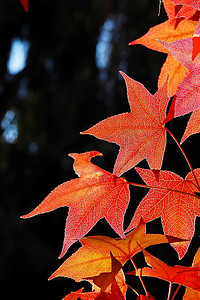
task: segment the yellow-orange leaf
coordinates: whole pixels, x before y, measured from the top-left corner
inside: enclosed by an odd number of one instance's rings
[[[149,29],[149,31],[143,36],[129,43],[129,45],[132,45],[141,44],[153,50],[159,51],[165,53],[169,53],[169,51],[162,45],[156,40],[158,39],[167,42],[172,42],[180,39],[184,39],[190,37],[192,37],[195,31],[197,24],[197,22],[192,20],[184,19],[180,21],[177,22],[177,19],[170,19]]]
[[[179,85],[182,81],[187,75],[188,74],[188,70],[177,61],[173,56],[169,54],[166,59],[161,69],[158,80],[158,89],[160,89],[166,81],[168,77],[168,89],[169,97],[172,97],[177,91]]]
[[[125,239],[114,239],[109,237],[103,236],[92,236],[84,238],[80,240],[82,247],[77,251],[62,264],[49,279],[52,279],[56,277],[68,277],[73,279],[76,281],[80,281],[86,278],[90,277],[97,276],[101,273],[106,272],[111,272],[111,259],[110,252],[112,252],[113,256],[123,265],[134,255],[141,251],[141,248],[138,244],[145,248],[151,245],[166,243],[171,243],[180,241],[182,240],[172,237],[159,234],[145,234],[146,226],[144,223],[140,223],[140,225],[134,229],[134,230],[127,234]]]

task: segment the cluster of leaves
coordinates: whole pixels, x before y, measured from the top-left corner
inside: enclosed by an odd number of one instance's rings
[[[49,212],[61,207],[69,208],[62,251],[60,257],[64,256],[71,245],[77,241],[81,243],[81,247],[74,253],[51,275],[50,279],[61,276],[71,278],[78,282],[84,280],[90,282],[92,286],[92,292],[85,292],[81,289],[68,295],[63,299],[126,299],[126,291],[129,286],[136,294],[137,299],[155,299],[147,290],[143,282],[142,276],[156,277],[170,283],[169,288],[168,300],[175,298],[181,285],[186,287],[183,299],[200,299],[200,248],[196,253],[192,266],[170,266],[152,255],[144,249],[149,246],[166,243],[171,243],[181,260],[187,251],[194,233],[196,216],[200,216],[200,168],[193,169],[181,145],[190,136],[200,132],[200,82],[199,78],[200,66],[200,1],[192,0],[163,0],[164,7],[167,14],[168,20],[152,28],[142,37],[130,43],[130,45],[141,44],[156,51],[167,53],[167,58],[161,69],[158,81],[158,91],[153,95],[147,91],[143,85],[121,72],[126,84],[130,111],[107,118],[82,133],[92,135],[98,138],[119,145],[120,149],[114,167],[113,173],[108,172],[93,164],[91,158],[103,155],[96,151],[92,151],[79,154],[75,153],[69,154],[74,160],[74,169],[78,177],[62,184],[56,188],[31,212],[21,218],[29,218],[39,214]],[[184,156],[190,170],[185,179],[170,171],[161,170],[166,146],[167,134],[172,137]],[[130,186],[137,186],[149,189],[149,191],[139,204],[128,227],[124,232],[124,216],[130,200]],[[192,112],[180,143],[165,125],[173,119]],[[103,217],[120,237],[116,239],[105,236],[85,236],[95,225]],[[126,275],[138,276],[144,288],[144,295],[140,294],[127,284],[123,270],[123,266],[127,261],[131,261],[134,269]],[[161,218],[164,234],[146,234],[146,223],[157,218]],[[143,180],[144,184],[130,182],[120,176],[133,167]],[[137,268],[132,257],[139,252],[143,253],[148,267]],[[135,167],[143,158],[148,162],[149,170]],[[174,282],[179,285],[172,296],[171,287]],[[21,1],[27,10],[28,1]]]

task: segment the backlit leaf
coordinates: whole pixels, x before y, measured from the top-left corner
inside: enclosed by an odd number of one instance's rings
[[[160,171],[159,182],[155,179],[154,173],[150,170],[146,169],[136,168],[136,170],[140,175],[147,185],[159,188],[159,189],[152,188],[140,203],[129,226],[128,225],[127,231],[135,227],[139,223],[141,216],[146,223],[155,219],[161,217],[164,233],[188,240],[188,241],[181,243],[173,244],[174,249],[178,252],[180,258],[184,257],[194,233],[195,221],[196,216],[200,216],[200,198],[194,194],[195,192],[199,192],[194,179],[192,172],[188,173],[185,180],[173,172],[167,171]],[[200,183],[200,169],[196,169],[195,172],[197,179]]]
[[[26,215],[22,216],[22,218],[29,218],[39,214],[52,211],[60,207],[69,207],[69,211],[66,224],[65,235],[61,257],[65,254],[68,248],[75,242],[85,235],[101,218],[105,217],[113,229],[122,237],[124,237],[123,224],[124,215],[129,202],[129,187],[124,178],[120,178],[108,172],[103,170],[90,162],[91,158],[102,154],[96,151],[79,154],[70,154],[70,156],[74,158],[74,171],[81,177],[76,179],[71,180],[60,185],[51,192],[33,211]]]
[[[177,265],[172,267],[168,265],[148,252],[146,250],[142,249],[147,264],[152,267],[143,267],[145,268],[135,270],[127,274],[132,275],[145,276],[154,277],[167,281],[171,283],[175,283],[189,287],[190,287],[198,291],[200,291],[200,282],[199,277],[200,271],[200,267],[189,267],[181,266]]]
[[[68,277],[73,279],[78,282],[86,278],[90,278],[106,272],[107,273],[112,271],[111,263],[111,259],[110,252],[112,252],[113,256],[120,262],[122,266],[134,255],[141,251],[140,245],[145,248],[151,245],[166,243],[175,243],[182,240],[169,236],[165,236],[160,234],[145,234],[146,226],[144,223],[140,223],[134,230],[127,234],[125,239],[114,239],[109,237],[103,236],[92,236],[84,238],[80,240],[82,247],[80,248],[59,267],[49,279],[52,279],[56,277]]]
[[[146,158],[147,161],[151,169],[160,169],[162,164],[166,143],[166,131],[163,123],[166,117],[166,110],[169,99],[167,88],[167,82],[165,82],[164,86],[153,95],[147,91],[142,84],[132,79],[122,72],[121,73],[125,80],[127,89],[127,93],[131,111],[130,113],[125,113],[113,116],[102,121],[82,133],[94,135],[96,137],[120,145],[120,149],[114,168],[114,174],[119,176],[133,167],[142,160]]]

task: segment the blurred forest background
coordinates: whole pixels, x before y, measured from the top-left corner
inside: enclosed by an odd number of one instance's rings
[[[158,17],[159,0],[153,0],[30,0],[30,11],[25,13],[19,0],[0,0],[0,128],[0,168],[1,176],[0,233],[1,244],[0,267],[0,278],[1,294],[6,295],[6,299],[38,299],[59,300],[72,290],[82,287],[82,283],[75,285],[72,280],[60,278],[47,282],[48,278],[72,252],[79,247],[78,243],[74,244],[62,260],[57,259],[61,251],[67,212],[65,208],[27,220],[21,220],[20,215],[27,213],[40,203],[49,192],[59,184],[76,177],[73,168],[73,160],[66,155],[71,152],[81,152],[95,150],[102,152],[105,156],[93,159],[99,166],[111,172],[118,152],[116,145],[101,141],[89,136],[81,136],[79,132],[85,130],[106,117],[129,110],[124,81],[119,74],[119,70],[126,72],[130,77],[141,82],[153,94],[157,89],[157,80],[165,55],[140,46],[130,47],[128,43],[146,33],[149,28],[167,19],[163,7]],[[188,171],[188,167],[173,143],[169,139],[163,169],[173,170],[184,177]],[[194,167],[198,166],[199,149],[191,146],[197,137],[191,137],[189,142],[185,142],[185,149]],[[129,207],[130,215],[147,191],[134,188],[130,190],[134,196]],[[104,234],[107,229],[109,236],[116,236],[103,219],[89,234]],[[168,255],[165,261],[172,264],[177,263],[177,254],[170,248],[172,256]],[[130,180],[141,181],[133,169],[124,176]],[[179,139],[184,129],[173,125],[173,132]],[[160,221],[155,221],[155,228],[161,230]],[[192,263],[189,254],[186,258],[186,263]],[[131,219],[127,214],[126,227]],[[182,119],[185,125],[188,116]],[[153,291],[156,297],[160,291]],[[141,165],[148,167],[144,161]],[[135,296],[130,293],[130,299]]]

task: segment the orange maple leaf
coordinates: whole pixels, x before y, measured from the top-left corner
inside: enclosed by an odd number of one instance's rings
[[[140,203],[129,226],[126,231],[130,230],[136,226],[142,217],[146,223],[161,216],[162,226],[163,224],[164,233],[188,240],[188,241],[172,245],[178,253],[180,258],[184,256],[189,246],[191,238],[193,237],[195,225],[195,220],[196,216],[200,216],[200,199],[196,193],[200,192],[196,186],[196,182],[191,171],[186,177],[185,180],[173,172],[167,171],[160,171],[159,178],[159,183],[155,178],[153,171],[146,169],[136,168],[137,171],[148,186],[153,186]],[[197,179],[200,183],[200,169],[194,170]]]
[[[183,241],[177,238],[160,234],[146,234],[146,224],[141,221],[140,220],[140,224],[134,230],[127,234],[125,239],[116,239],[104,236],[93,236],[82,238],[80,241],[83,246],[74,253],[51,275],[49,279],[52,279],[56,277],[68,277],[73,279],[78,282],[79,281],[96,276],[102,273],[107,273],[112,271],[110,251],[113,255],[122,266],[131,258],[136,254],[141,251],[141,247],[138,244],[145,248],[151,245],[166,243],[175,243]]]
[[[161,167],[166,144],[166,131],[163,124],[166,117],[166,110],[169,99],[167,89],[167,81],[164,86],[153,95],[147,91],[142,84],[132,79],[122,72],[121,73],[124,78],[126,83],[128,99],[131,111],[130,113],[125,113],[110,117],[100,122],[81,134],[91,134],[98,138],[120,145],[120,150],[115,164],[113,173],[118,176],[119,176],[133,167],[146,157],[146,159],[151,169],[160,169]]]
[[[169,94],[170,97],[175,94],[180,83],[185,77],[188,70],[177,61],[174,60],[170,52],[166,48],[164,49],[163,45],[157,41],[160,40],[167,42],[172,42],[182,38],[182,39],[192,37],[195,31],[197,25],[196,21],[185,19],[178,19],[174,18],[166,21],[153,27],[143,36],[129,43],[131,45],[141,44],[151,49],[168,54],[168,56],[161,70],[158,81],[158,88],[162,87],[168,76],[169,78],[168,84]]]
[[[74,171],[81,177],[76,179],[71,180],[60,185],[56,188],[30,213],[22,216],[22,218],[29,218],[39,214],[52,211],[60,207],[69,206],[69,211],[65,231],[65,236],[63,244],[63,248],[60,257],[64,255],[69,247],[75,242],[85,235],[101,218],[105,217],[111,226],[122,238],[124,237],[123,224],[124,215],[128,205],[130,196],[129,193],[129,187],[124,178],[120,178],[96,166],[90,162],[91,158],[102,154],[96,151],[86,152],[87,153],[77,154],[74,153],[69,155],[74,158]]]
[[[168,265],[159,259],[155,257],[148,252],[146,250],[142,249],[145,259],[148,265],[152,266],[150,267],[146,267],[132,271],[126,275],[132,275],[145,276],[154,277],[167,281],[171,283],[177,283],[185,286],[190,287],[198,291],[200,291],[200,279],[199,281],[200,268],[198,267],[189,267],[181,266],[177,265],[172,267]]]

